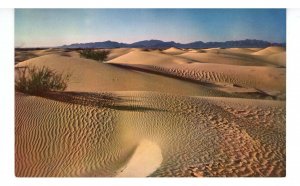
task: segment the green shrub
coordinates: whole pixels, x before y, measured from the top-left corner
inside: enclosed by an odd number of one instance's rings
[[[16,91],[34,95],[40,95],[47,92],[52,91],[62,91],[66,89],[67,87],[67,83],[70,77],[70,74],[64,75],[62,73],[58,73],[53,70],[52,70],[47,67],[38,68],[38,67],[33,66],[31,67],[22,67],[16,68],[16,72],[15,87]]]
[[[80,57],[82,57],[86,58],[91,59],[102,62],[106,60],[108,56],[108,54],[111,52],[108,50],[101,50],[97,51],[90,49],[84,49],[79,52],[80,53]]]

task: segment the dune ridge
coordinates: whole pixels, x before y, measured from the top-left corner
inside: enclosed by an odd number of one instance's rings
[[[191,176],[197,171],[202,170],[204,176],[284,176],[285,156],[284,140],[285,128],[284,105],[281,101],[236,99],[237,98],[215,98],[176,96],[169,94],[142,92],[113,92],[113,95],[128,100],[118,103],[118,107],[99,107],[75,105],[54,100],[17,94],[16,98],[16,130],[17,134],[16,143],[16,176],[116,176],[119,170],[127,164],[135,149],[142,139],[146,138],[160,146],[162,153],[162,162],[159,168],[149,176]],[[34,109],[29,112],[27,107],[31,104],[39,104],[39,110]],[[221,165],[225,167],[220,170],[216,165]],[[54,168],[49,170],[49,163]],[[80,172],[71,172],[74,170],[80,170]],[[23,161],[21,157],[27,157]],[[262,126],[266,130],[261,130]],[[249,106],[244,108],[250,102]]]
[[[168,75],[175,77],[206,83],[214,84],[217,88],[220,84],[224,84],[224,86],[217,90],[224,90],[230,93],[232,89],[226,88],[234,86],[236,90],[241,86],[244,90],[249,89],[256,90],[256,93],[264,93],[278,99],[285,99],[285,67],[285,54],[284,49],[280,47],[270,47],[265,49],[201,49],[207,52],[194,52],[186,51],[178,55],[171,55],[172,58],[163,58],[161,53],[155,52],[151,53],[151,56],[145,56],[137,50],[134,55],[124,54],[126,55],[108,61],[108,63],[132,67]],[[260,56],[255,55],[256,51],[265,51],[271,51],[271,54]],[[180,63],[177,62],[179,59]],[[169,49],[173,51],[174,49]]]
[[[103,64],[92,60],[80,58],[60,56],[58,55],[52,54],[28,60],[17,64],[16,67],[29,66],[38,66],[36,67],[46,66],[59,72],[68,73],[72,74],[67,90],[69,91],[90,92],[97,92],[109,90],[112,91],[132,91],[130,90],[169,92],[176,92],[176,94],[191,95],[196,95],[217,96],[226,95],[226,93],[196,84],[185,82],[171,78],[158,76],[158,75],[129,70],[124,70],[111,65]],[[85,70],[81,71],[83,67]]]
[[[285,58],[285,49],[277,47],[263,48],[239,48],[223,49],[219,48],[203,49],[182,49],[172,48],[165,50],[127,48],[111,49],[107,60],[103,63],[88,59],[81,58],[77,50],[55,50],[49,49],[16,53],[25,59],[16,63],[15,68],[31,65],[39,67],[45,66],[58,72],[72,73],[66,91],[48,92],[38,96],[34,96],[15,92],[15,176],[20,177],[215,177],[234,177],[238,176],[253,177],[284,177],[286,173],[286,145]],[[30,53],[35,53],[34,58]]]

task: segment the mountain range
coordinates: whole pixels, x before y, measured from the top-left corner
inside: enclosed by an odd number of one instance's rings
[[[59,46],[62,48],[168,48],[172,47],[181,48],[214,48],[218,47],[223,48],[262,48],[272,46],[281,46],[285,47],[287,45],[284,43],[272,43],[267,41],[252,39],[247,39],[243,40],[230,41],[220,42],[207,42],[197,41],[189,43],[184,44],[171,41],[167,42],[159,40],[145,40],[132,43],[131,44],[115,42],[115,41],[94,42],[84,43],[74,43],[74,44]]]

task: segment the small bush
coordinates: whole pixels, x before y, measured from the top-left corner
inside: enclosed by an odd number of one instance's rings
[[[142,51],[149,52],[150,50],[151,49],[145,48],[143,48]]]
[[[110,52],[109,50],[105,50],[95,51],[91,49],[85,49],[79,52],[80,53],[80,57],[82,57],[95,60],[102,62],[106,60],[108,56],[108,55]]]
[[[70,74],[64,75],[62,73],[58,73],[53,70],[52,70],[47,67],[38,68],[34,66],[30,67],[22,67],[16,68],[16,72],[15,87],[16,91],[34,95],[40,95],[47,92],[52,91],[62,91],[66,89],[68,80],[69,80]]]

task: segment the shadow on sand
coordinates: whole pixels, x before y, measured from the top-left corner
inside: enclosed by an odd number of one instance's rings
[[[149,106],[144,106],[136,104],[136,103],[140,101],[132,99],[132,96],[130,99],[125,97],[126,96],[118,96],[111,93],[99,93],[77,92],[56,92],[52,91],[54,92],[47,92],[37,96],[42,97],[48,99],[62,102],[67,103],[80,105],[93,107],[100,108],[107,108],[116,110],[131,111],[143,112],[150,111],[166,111],[166,110],[148,107]]]

